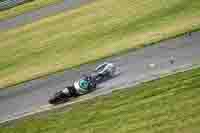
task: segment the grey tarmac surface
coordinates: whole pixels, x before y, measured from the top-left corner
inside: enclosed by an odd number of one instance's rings
[[[95,0],[64,0],[59,3],[53,4],[36,10],[26,13],[20,15],[12,18],[10,18],[6,20],[0,21],[0,31],[5,31],[14,28],[18,26],[22,26],[23,25],[32,23],[48,16],[54,15],[61,12],[73,9],[81,6],[82,5],[87,4],[94,1]]]
[[[158,74],[164,71],[174,70],[188,64],[200,63],[200,32],[196,32],[189,36],[181,36],[176,38],[161,42],[158,44],[150,46],[118,56],[108,58],[92,64],[88,64],[80,66],[80,68],[76,68],[62,72],[38,79],[27,82],[16,86],[1,90],[0,93],[0,122],[10,118],[19,116],[41,107],[42,106],[48,105],[48,98],[52,95],[57,91],[62,89],[66,86],[71,84],[74,80],[78,79],[82,74],[86,74],[95,68],[96,65],[106,61],[112,62],[116,64],[119,69],[120,73],[118,76],[99,85],[98,84],[98,89],[88,95],[97,95],[110,90],[116,87],[118,88],[132,85],[136,82],[145,78],[151,78],[153,74]],[[175,61],[172,65],[170,61],[172,59]],[[83,96],[87,98],[87,95]]]

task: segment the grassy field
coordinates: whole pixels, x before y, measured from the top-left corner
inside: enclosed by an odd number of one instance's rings
[[[112,95],[99,97],[95,99],[72,105],[66,110],[58,111],[37,115],[0,126],[0,133],[81,133],[132,133],[199,133],[200,129],[200,95],[199,97],[200,89],[200,68],[162,78],[162,79],[144,83],[128,90],[115,91]]]
[[[33,0],[33,1],[25,3],[25,4],[20,5],[13,8],[8,9],[3,11],[0,11],[0,21],[7,19],[11,17],[12,17],[28,12],[35,10],[48,5],[53,4],[62,0]],[[4,1],[5,0],[0,0],[0,1]]]
[[[167,0],[122,0],[118,1],[114,0],[97,0],[96,2],[71,11],[62,13],[56,16],[50,17],[38,22],[5,32],[1,32],[0,41],[0,88],[44,75],[94,60],[115,54],[129,49],[141,47],[176,35],[181,33],[199,28],[200,24],[200,0]]]

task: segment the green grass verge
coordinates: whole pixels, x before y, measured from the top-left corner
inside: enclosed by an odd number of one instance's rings
[[[32,11],[46,6],[49,5],[62,1],[63,0],[32,0],[34,1],[27,2],[21,5],[15,6],[17,7],[10,8],[6,10],[0,11],[0,21],[5,20],[9,18],[14,17],[18,15]],[[1,0],[3,1],[5,0]]]
[[[186,0],[144,0],[123,0],[119,1],[113,0],[98,0],[95,2],[77,9],[44,19],[38,22],[5,32],[1,32],[0,41],[0,88],[17,83],[31,79],[67,68],[115,54],[129,49],[141,47],[185,32],[199,28],[200,24],[200,0],[194,0],[190,1]]]
[[[80,103],[72,105],[65,110],[56,111],[38,115],[31,116],[27,118],[6,124],[0,126],[0,133],[72,133],[122,133],[172,133],[199,133],[200,129],[200,99],[199,95],[200,91],[200,68],[199,68],[166,77],[158,80],[144,83],[133,88],[129,88],[128,90],[122,90],[114,92],[112,95],[106,96],[102,96]]]

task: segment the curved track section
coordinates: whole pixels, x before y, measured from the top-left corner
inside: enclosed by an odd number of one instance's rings
[[[192,33],[192,36],[183,36],[173,39],[162,42],[159,44],[151,46],[119,56],[108,58],[93,64],[82,65],[80,68],[69,70],[38,79],[5,89],[0,91],[0,122],[23,114],[28,113],[35,109],[39,108],[42,106],[48,105],[47,101],[48,101],[49,96],[71,83],[75,80],[79,78],[82,74],[94,69],[96,65],[105,61],[109,61],[115,63],[120,69],[120,75],[114,78],[99,85],[97,90],[88,95],[97,95],[110,90],[115,87],[121,87],[133,85],[137,82],[145,78],[151,78],[152,75],[162,73],[160,72],[174,70],[183,66],[190,64],[199,63],[200,59],[200,32],[195,32],[197,33]],[[175,62],[171,62],[172,56],[174,61]]]
[[[63,0],[63,2],[58,3],[54,4],[38,9],[31,12],[25,13],[21,15],[6,20],[0,21],[0,31],[3,31],[8,30],[14,28],[18,26],[21,26],[26,24],[33,23],[35,21],[39,20],[48,16],[54,15],[63,11],[68,10],[79,7],[80,6],[88,3],[93,1],[95,0]]]

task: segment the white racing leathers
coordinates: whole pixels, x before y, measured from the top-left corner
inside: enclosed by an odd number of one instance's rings
[[[79,81],[75,81],[77,82],[74,82],[74,88],[75,88],[77,93],[80,95],[82,95],[88,93],[88,90],[86,89],[81,88],[79,84]]]

